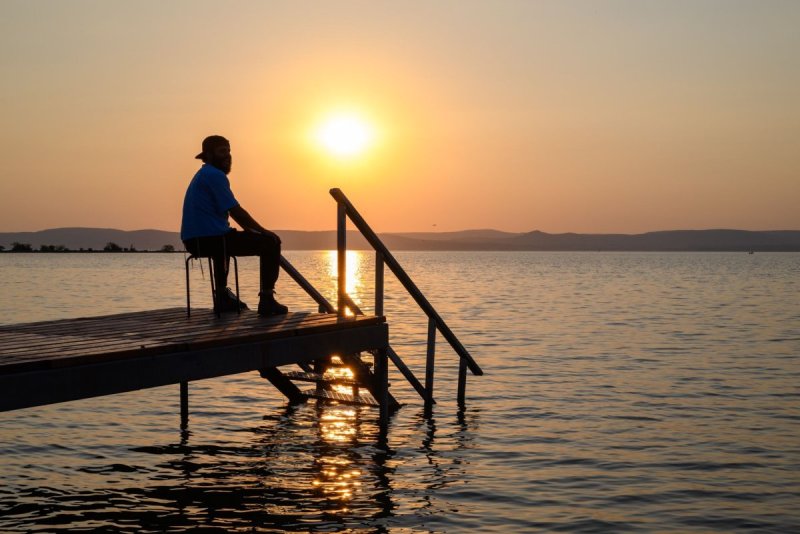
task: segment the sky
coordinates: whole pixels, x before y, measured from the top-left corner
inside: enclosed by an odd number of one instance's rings
[[[678,228],[800,229],[800,2],[763,0],[577,1],[262,1],[84,1],[0,0],[0,139],[5,160],[0,168],[0,231],[27,231],[73,226],[178,230],[185,188],[200,165],[194,158],[205,135],[222,134],[232,142],[231,186],[239,202],[263,225],[272,229],[319,230],[335,228],[335,203],[327,191],[340,187],[377,232],[436,231],[488,228],[517,232],[635,233]],[[365,152],[343,159],[326,151],[313,136],[329,116],[343,111],[360,117],[373,133]]]

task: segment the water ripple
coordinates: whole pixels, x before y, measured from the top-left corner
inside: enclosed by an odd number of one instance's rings
[[[403,253],[396,255],[487,373],[467,380],[468,409],[460,412],[454,401],[458,362],[444,341],[437,342],[436,405],[432,418],[425,417],[417,396],[392,369],[392,391],[405,406],[392,417],[389,444],[378,442],[376,413],[371,409],[313,405],[291,406],[255,373],[191,383],[189,432],[179,430],[177,386],[0,414],[0,530],[6,532],[86,531],[91,532],[591,532],[800,532],[800,409],[800,346],[797,254]],[[180,305],[183,301],[183,264],[179,255],[58,255],[5,255],[0,258],[11,308],[0,309],[0,324]],[[393,345],[415,372],[424,377],[427,319],[391,276],[386,279],[386,303]],[[289,259],[334,301],[336,266],[327,252],[289,252]],[[373,292],[373,255],[356,255],[354,297],[369,311]],[[257,260],[242,257],[240,268],[244,301],[257,295]],[[293,309],[313,309],[313,302],[283,278],[277,290]],[[208,305],[208,296],[197,290],[198,305]],[[193,287],[207,287],[198,270]]]

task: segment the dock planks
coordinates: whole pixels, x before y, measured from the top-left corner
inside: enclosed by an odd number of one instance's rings
[[[383,348],[388,345],[388,328],[383,317],[367,316],[341,317],[331,314],[299,312],[280,316],[262,317],[247,309],[240,314],[228,313],[217,319],[212,310],[195,309],[189,318],[183,307],[105,316],[0,326],[0,411],[139,389],[307,361],[337,353]]]
[[[172,351],[193,350],[316,333],[331,329],[339,329],[380,323],[384,320],[379,317],[338,318],[331,314],[307,313],[291,313],[283,316],[261,317],[251,311],[243,311],[241,315],[227,313],[217,320],[211,310],[196,310],[190,319],[186,317],[185,307],[105,316],[0,326],[0,374],[4,373],[65,366],[97,361],[153,355]]]

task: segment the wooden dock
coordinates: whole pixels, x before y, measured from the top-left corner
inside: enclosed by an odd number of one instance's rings
[[[293,401],[313,396],[300,391],[277,367],[294,364],[310,370],[308,363],[328,360],[332,354],[344,355],[373,351],[376,371],[367,380],[374,404],[381,406],[382,416],[388,411],[389,397],[384,358],[388,345],[388,327],[383,316],[340,317],[335,314],[317,313],[291,313],[283,316],[261,317],[251,311],[224,314],[218,319],[211,310],[194,310],[190,318],[183,307],[105,316],[0,326],[0,411],[5,411],[173,384],[185,384],[190,381],[257,370]],[[334,397],[320,389],[321,396]]]
[[[388,366],[390,361],[424,402],[426,416],[431,414],[434,403],[434,379],[437,332],[459,357],[457,399],[459,408],[464,409],[467,372],[480,377],[482,369],[345,195],[338,188],[330,191],[337,203],[337,303],[335,307],[282,256],[279,265],[316,303],[320,313],[290,313],[284,316],[262,317],[251,311],[217,315],[211,310],[190,309],[187,259],[187,307],[118,314],[99,317],[0,326],[0,412],[173,384],[180,384],[182,425],[188,419],[188,382],[256,370],[292,402],[301,402],[311,398],[350,404],[364,404],[380,407],[379,425],[383,433],[387,429],[389,412],[400,405],[389,391]],[[384,268],[388,268],[428,318],[424,385],[389,344],[388,324],[384,316]],[[346,226],[349,218],[375,251],[375,316],[366,316],[346,292]],[[336,355],[351,370],[352,378],[333,377],[325,371]],[[302,391],[294,382],[313,382],[316,387]],[[300,367],[300,371],[280,368],[292,364]],[[343,393],[340,387],[351,387],[352,394]]]

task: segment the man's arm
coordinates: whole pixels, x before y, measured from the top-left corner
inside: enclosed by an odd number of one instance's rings
[[[240,205],[230,208],[229,213],[233,220],[245,230],[259,233],[271,236],[280,244],[280,239],[278,235],[268,230],[262,226]]]

